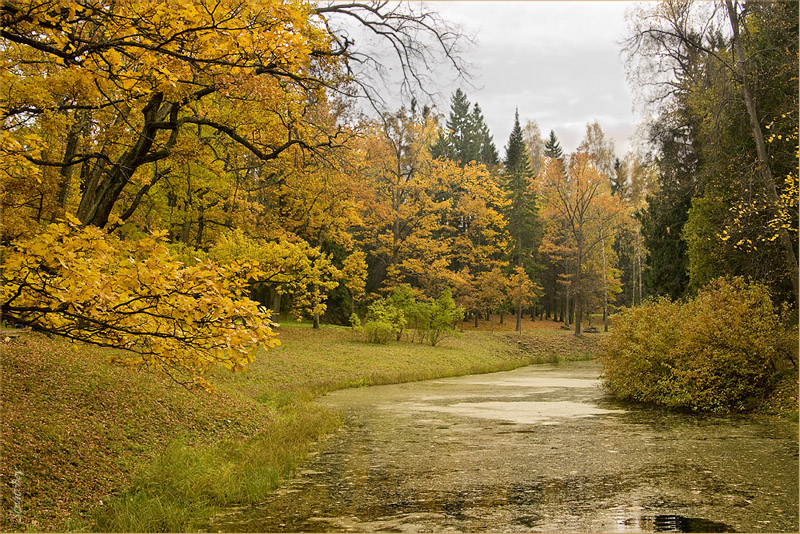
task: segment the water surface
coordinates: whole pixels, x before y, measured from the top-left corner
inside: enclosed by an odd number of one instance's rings
[[[797,425],[771,417],[699,416],[633,408],[612,401],[599,387],[599,366],[589,361],[559,365],[539,365],[502,373],[339,391],[319,399],[320,404],[341,409],[346,417],[346,427],[323,444],[319,453],[311,456],[302,470],[265,504],[228,511],[215,519],[209,530],[274,532],[278,531],[501,532],[655,532],[798,532],[798,448]]]

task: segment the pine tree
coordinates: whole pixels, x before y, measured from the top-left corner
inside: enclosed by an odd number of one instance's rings
[[[532,173],[530,161],[522,130],[520,126],[518,110],[515,113],[515,122],[506,147],[506,155],[504,163],[505,167],[505,175],[509,181],[515,185],[514,190],[519,190],[527,187],[527,181],[532,179]]]
[[[549,136],[549,137],[545,143],[545,156],[556,159],[563,160],[563,151],[557,138],[553,130],[551,130]]]
[[[614,172],[611,178],[611,194],[625,198],[627,193],[626,188],[626,184],[625,169],[617,156],[614,163]]]

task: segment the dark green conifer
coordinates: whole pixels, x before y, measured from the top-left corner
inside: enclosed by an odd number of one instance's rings
[[[475,102],[472,113],[472,117],[473,131],[475,132],[476,154],[477,154],[476,161],[482,163],[491,168],[499,164],[499,156],[488,127],[485,123],[481,108]]]
[[[563,159],[563,151],[557,138],[553,130],[551,130],[548,138],[545,143],[545,156],[559,160]]]
[[[451,100],[451,110],[444,129],[431,147],[431,153],[434,158],[443,157],[457,162],[463,166],[473,162],[483,163],[490,167],[496,166],[499,162],[498,154],[480,108],[477,103],[470,109],[471,105],[466,95],[461,89],[457,89]]]
[[[523,267],[531,275],[537,270],[533,262],[533,258],[538,248],[540,237],[540,225],[537,214],[536,196],[531,185],[533,177],[528,151],[519,122],[519,115],[517,110],[513,128],[506,146],[502,183],[509,201],[506,216],[513,243],[509,264]],[[517,329],[520,329],[522,309],[517,309]]]

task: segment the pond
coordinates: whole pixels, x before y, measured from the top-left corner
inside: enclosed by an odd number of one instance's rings
[[[612,401],[599,385],[600,366],[590,361],[558,365],[538,365],[507,372],[339,391],[319,399],[320,404],[342,410],[346,419],[345,428],[330,438],[267,503],[229,511],[215,518],[208,530],[279,532],[324,531],[457,532],[641,532],[798,532],[798,429],[795,423],[766,416],[702,416],[631,407]]]

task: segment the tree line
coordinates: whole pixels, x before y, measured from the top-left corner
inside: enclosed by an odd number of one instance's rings
[[[460,69],[459,35],[425,8],[385,2],[338,4],[228,0],[190,4],[129,0],[110,6],[93,2],[7,2],[2,13],[2,173],[3,313],[6,320],[84,341],[130,349],[132,362],[163,369],[180,381],[194,382],[207,366],[218,363],[237,369],[249,362],[253,345],[274,343],[274,321],[283,314],[342,324],[399,291],[422,303],[448,302],[449,317],[461,316],[451,303],[474,320],[511,314],[519,331],[523,314],[562,321],[580,335],[586,316],[637,304],[652,295],[684,296],[720,274],[746,274],[767,281],[781,299],[796,303],[797,169],[797,26],[788,3],[730,4],[727,15],[736,30],[729,34],[712,24],[699,34],[681,16],[697,20],[689,2],[667,2],[639,14],[628,46],[632,73],[673,65],[663,79],[649,153],[618,157],[600,125],[592,122],[575,153],[565,154],[554,131],[543,137],[535,121],[520,124],[519,114],[501,156],[478,105],[458,89],[446,117],[417,102],[367,118],[355,113],[354,99],[366,99],[379,109],[380,63],[352,41],[343,20],[352,20],[390,42],[398,53],[406,83],[424,95],[426,55],[434,51]]]

